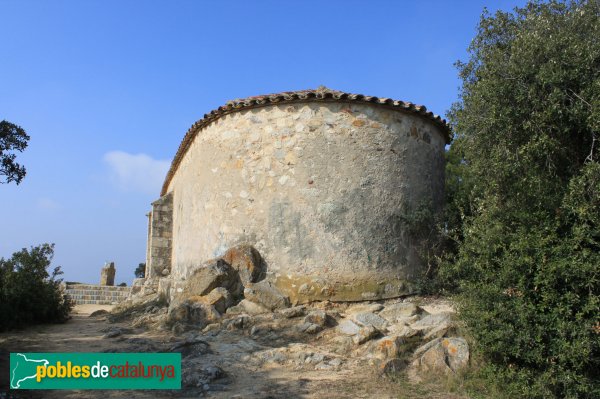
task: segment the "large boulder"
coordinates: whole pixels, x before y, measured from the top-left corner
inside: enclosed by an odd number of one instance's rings
[[[245,299],[258,304],[272,311],[278,309],[286,308],[290,306],[289,298],[283,294],[269,282],[265,280],[250,285],[244,289],[244,295]]]
[[[446,374],[459,371],[468,365],[469,357],[469,348],[465,339],[457,337],[451,338],[437,338],[420,347],[415,351],[412,365],[420,374],[439,373],[444,373]]]
[[[222,257],[223,260],[233,267],[238,273],[242,282],[245,286],[251,283],[259,282],[258,281],[265,276],[265,264],[259,252],[251,245],[243,244],[230,248]]]
[[[240,296],[243,288],[237,271],[230,265],[222,259],[214,259],[204,263],[202,266],[195,270],[192,274],[186,281],[180,296],[187,298],[194,296],[203,296],[208,294],[217,287],[222,287],[228,290],[234,298]]]

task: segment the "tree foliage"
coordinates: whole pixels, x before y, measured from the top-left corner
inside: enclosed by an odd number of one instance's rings
[[[15,151],[21,152],[25,149],[30,138],[21,127],[4,120],[0,121],[0,177],[3,176],[0,183],[7,183],[14,182],[18,185],[26,175],[25,167],[15,162],[16,156]]]
[[[144,278],[145,276],[146,263],[139,263],[137,268],[135,269],[134,273],[136,278]]]
[[[483,13],[475,38],[469,48],[469,60],[457,63],[462,83],[460,99],[449,113],[455,137],[448,155],[447,190],[449,196],[447,229],[452,239],[450,255],[443,263],[438,273],[448,286],[458,290],[462,315],[488,365],[489,376],[502,383],[511,397],[550,398],[600,397],[600,21],[600,5],[594,1],[534,1],[511,12]]]
[[[61,287],[61,279],[56,278],[63,273],[59,267],[55,267],[50,274],[48,270],[54,253],[54,244],[45,244],[29,249],[24,249],[15,253],[8,259],[0,258],[0,331],[35,323],[62,322],[67,320],[73,304],[69,297],[64,293]]]

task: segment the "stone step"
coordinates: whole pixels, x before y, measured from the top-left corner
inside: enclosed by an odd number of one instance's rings
[[[129,291],[131,287],[109,286],[105,286],[89,284],[66,284],[66,288],[69,289],[90,289],[108,291]]]
[[[76,304],[92,304],[107,305],[120,303],[128,297],[131,287],[105,286],[86,284],[67,284],[65,288],[66,293],[71,297]]]

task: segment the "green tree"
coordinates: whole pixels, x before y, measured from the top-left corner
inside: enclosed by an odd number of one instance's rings
[[[453,240],[450,254],[439,270],[440,278],[459,291],[460,311],[475,340],[476,348],[486,361],[484,372],[503,386],[510,397],[551,398],[600,397],[600,7],[596,1],[533,1],[513,12],[484,13],[469,49],[469,61],[457,63],[462,84],[459,101],[449,114],[455,137],[448,155],[448,211],[447,230]]]
[[[0,331],[34,323],[63,322],[68,319],[73,303],[63,291],[61,285],[62,280],[56,277],[62,274],[60,267],[55,267],[50,274],[48,270],[54,253],[54,244],[43,244],[29,250],[25,248],[15,253],[8,259],[0,258]]]
[[[138,267],[135,269],[134,273],[136,278],[143,278],[145,277],[145,273],[146,263],[139,263]]]
[[[0,183],[9,183],[13,181],[18,185],[26,175],[25,167],[15,162],[16,156],[15,151],[21,152],[26,148],[30,138],[22,128],[3,119],[0,123],[0,177],[4,176],[0,181]]]

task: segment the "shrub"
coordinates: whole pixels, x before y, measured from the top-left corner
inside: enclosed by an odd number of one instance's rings
[[[50,265],[54,251],[54,244],[43,244],[28,250],[24,248],[18,252],[14,253],[10,259],[0,258],[0,331],[35,323],[64,322],[69,318],[69,313],[74,304],[61,288],[61,279],[56,278],[61,274],[60,267],[55,267],[50,274],[47,269]]]
[[[484,14],[469,50],[469,61],[458,64],[462,85],[460,100],[449,114],[455,137],[448,156],[448,214],[446,230],[452,240],[451,250],[439,270],[439,276],[446,288],[457,289],[461,314],[475,341],[475,347],[487,363],[482,373],[505,390],[508,397],[545,398],[600,398],[600,144],[600,8],[595,1],[533,1],[511,13]]]

